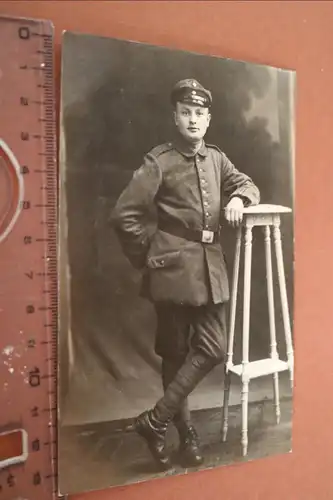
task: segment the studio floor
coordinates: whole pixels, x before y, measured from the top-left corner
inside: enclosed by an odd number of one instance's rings
[[[167,473],[158,473],[144,441],[130,429],[130,420],[118,421],[94,423],[82,425],[62,426],[59,430],[59,485],[61,494],[68,494],[107,488],[107,487],[158,479],[162,480],[166,475],[187,474],[197,469],[182,469],[176,461],[177,433],[172,426],[167,437],[171,452],[174,458],[174,468]],[[249,408],[249,448],[247,457],[242,457],[240,440],[241,418],[241,410],[239,405],[231,406],[229,412],[229,430],[227,442],[221,443],[221,408],[193,411],[193,421],[198,431],[205,456],[205,463],[196,470],[213,468],[219,466],[235,464],[250,460],[259,459],[272,455],[291,452],[292,402],[290,398],[282,398],[281,403],[281,422],[276,424],[272,401],[252,402]]]

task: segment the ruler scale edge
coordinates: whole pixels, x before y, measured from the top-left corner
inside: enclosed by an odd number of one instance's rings
[[[48,398],[48,408],[43,408],[45,415],[44,421],[48,420],[48,442],[43,452],[50,466],[49,474],[42,479],[48,478],[52,484],[52,488],[48,488],[49,498],[58,498],[57,465],[57,401],[58,397],[57,382],[58,315],[57,236],[58,224],[57,220],[58,198],[57,187],[56,122],[54,68],[54,28],[52,22],[47,20],[18,17],[0,16],[0,22],[28,26],[27,30],[35,28],[33,35],[40,38],[40,68],[33,68],[42,72],[42,88],[41,93],[43,100],[39,109],[40,117],[40,160],[38,164],[40,168],[39,178],[41,182],[43,200],[36,216],[41,215],[42,235],[38,242],[43,245],[44,269],[40,274],[44,276],[43,304],[41,313],[44,317],[43,330],[40,334],[41,342],[44,346],[46,356],[43,360],[46,364],[46,369],[40,378],[44,379],[43,387],[47,387]],[[26,468],[24,463],[14,467],[17,472],[18,483],[15,488],[19,495],[27,495],[27,500],[39,499],[38,492],[32,498],[29,492],[20,491],[20,479],[24,474]],[[3,480],[0,489],[0,499],[3,493],[13,495],[14,489],[3,489]],[[18,414],[16,420],[24,425],[25,418]],[[6,467],[0,470],[0,481],[6,473]],[[11,242],[11,235],[6,235],[8,248]],[[44,487],[40,498],[47,500]],[[24,461],[32,460],[30,452]],[[9,483],[7,478],[8,487],[14,486]],[[10,471],[10,476],[15,477]]]

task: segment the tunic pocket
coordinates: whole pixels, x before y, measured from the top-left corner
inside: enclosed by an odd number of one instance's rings
[[[181,255],[181,251],[177,249],[177,251],[170,252],[158,255],[159,256],[152,256],[148,257],[147,262],[147,264],[148,268],[153,269],[160,269],[171,268],[176,266],[179,265]]]
[[[180,302],[184,291],[183,274],[183,263],[181,250],[177,250],[153,256],[149,256],[147,260],[147,265],[149,277],[149,282],[150,294],[153,300],[158,301],[167,301]]]

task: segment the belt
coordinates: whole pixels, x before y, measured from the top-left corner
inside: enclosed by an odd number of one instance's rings
[[[189,241],[192,241],[204,243],[218,243],[220,235],[220,231],[215,232],[208,230],[198,230],[187,228],[183,226],[178,225],[173,222],[168,223],[164,221],[160,221],[158,224],[158,228],[162,231],[170,234],[176,236],[183,238]]]

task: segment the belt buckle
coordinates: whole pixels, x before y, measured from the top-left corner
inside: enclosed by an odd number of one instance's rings
[[[207,230],[203,230],[202,233],[202,237],[201,241],[204,243],[212,243],[214,239],[214,232],[212,231]]]

